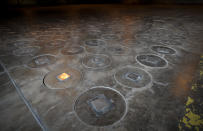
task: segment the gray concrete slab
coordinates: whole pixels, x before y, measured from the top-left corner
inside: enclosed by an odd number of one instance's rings
[[[0,106],[1,108],[0,113],[1,117],[0,124],[0,129],[5,131],[16,130],[28,130],[32,131],[41,130],[40,126],[38,125],[30,112],[21,99],[14,88],[11,83],[7,83],[5,84],[0,86],[1,91],[0,92]]]
[[[184,130],[202,129],[202,116],[201,112],[195,112],[199,119],[192,121],[191,117],[185,116],[187,113],[186,107],[189,94],[192,92],[192,83],[198,76],[194,74],[199,71],[198,66],[203,50],[203,40],[202,36],[203,30],[203,9],[199,6],[144,6],[122,5],[71,5],[73,6],[55,7],[33,8],[18,9],[20,15],[16,13],[0,21],[0,39],[1,45],[0,59],[4,64],[27,100],[32,105],[32,109],[39,115],[39,118],[48,131],[97,131],[101,130],[108,131],[161,131],[182,130],[184,125]],[[12,86],[8,77],[0,66],[0,81],[2,101],[0,106],[1,114],[5,119],[0,120],[0,130],[40,130],[39,126],[30,113]],[[99,87],[97,86],[108,87],[122,96],[122,101],[126,102],[126,108],[119,103],[116,95],[107,91],[96,92],[86,97],[84,93],[93,87]],[[103,113],[103,115],[99,115],[93,112],[93,108],[87,103],[97,97],[96,94],[104,97],[94,103]],[[75,102],[79,96],[83,96],[82,105],[76,112],[74,109]],[[108,113],[118,115],[120,111],[119,109],[126,110],[126,114],[119,120],[113,118],[121,118],[120,116],[116,116],[111,119]],[[70,49],[73,53],[62,53],[68,51],[69,47],[80,47],[84,50],[78,53],[74,53],[74,49]],[[64,81],[59,81],[58,76],[63,73],[69,74],[71,78]],[[153,49],[154,46],[158,46],[169,47],[166,49],[173,49],[172,53],[161,50]],[[128,78],[124,75],[119,77],[117,72],[123,68],[127,68]],[[153,56],[160,58],[155,60],[147,57],[142,59],[145,62],[140,62],[137,58],[144,55]],[[91,122],[84,122],[79,119],[77,113],[81,111],[83,119],[88,120],[95,119]],[[87,44],[87,40],[93,40],[104,41],[105,44],[91,43]],[[201,88],[199,92],[194,93],[195,99],[202,99]],[[35,51],[29,51],[30,47],[40,47]],[[94,126],[86,123],[95,123],[102,126]],[[50,58],[42,58],[38,56],[53,56]],[[202,110],[202,104],[199,105],[197,110]],[[50,79],[43,79],[51,73]],[[98,103],[103,103],[104,107],[98,106]],[[50,88],[45,85],[48,80]],[[113,108],[105,108],[110,104]],[[94,56],[104,56],[100,59]],[[184,115],[188,121],[183,121]],[[31,61],[34,66],[29,66]],[[123,80],[120,83],[117,78]],[[106,125],[102,123],[112,123]],[[145,79],[147,72],[147,81]],[[90,117],[86,118],[85,114]],[[63,87],[55,87],[58,85]],[[142,71],[146,73],[139,73]]]

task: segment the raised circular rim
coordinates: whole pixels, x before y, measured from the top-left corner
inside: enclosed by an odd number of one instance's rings
[[[175,55],[177,52],[174,48],[163,45],[152,45],[150,48],[153,52],[164,55]],[[158,52],[152,49],[154,47],[162,47],[170,49],[174,51],[174,53],[165,54],[163,53]]]
[[[136,62],[137,62],[141,65],[145,67],[146,68],[155,68],[153,69],[158,68],[156,69],[160,68],[159,69],[168,67],[168,61],[163,57],[158,56],[160,55],[152,54],[138,54],[140,55],[136,55],[135,58]],[[156,56],[164,60],[166,63],[163,67],[154,67],[145,65],[140,62],[139,62],[140,61],[136,58],[141,55],[151,55]]]

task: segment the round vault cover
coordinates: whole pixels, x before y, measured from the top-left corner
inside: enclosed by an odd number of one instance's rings
[[[56,49],[64,47],[66,43],[66,41],[62,40],[55,40],[57,41],[52,41],[46,44],[45,43],[45,48],[52,49],[58,48]]]
[[[17,56],[21,56],[34,55],[39,52],[40,48],[41,47],[33,46],[29,46],[25,47],[19,48],[13,51],[13,54]]]
[[[105,50],[109,53],[113,55],[125,55],[129,54],[129,48],[124,46],[118,45],[114,45],[110,46],[107,46]]]
[[[175,50],[171,48],[163,46],[152,46],[151,49],[156,52],[162,54],[175,54]]]
[[[98,86],[90,89],[87,91],[81,94],[76,100],[74,106],[74,110],[78,118],[83,122],[88,125],[101,127],[104,126],[108,126],[116,123],[120,121],[125,115],[127,111],[127,105],[125,99],[123,95],[117,91],[111,88],[107,87]]]
[[[59,69],[49,72],[45,77],[43,83],[44,81],[45,86],[51,89],[63,89],[67,88],[74,87],[79,83],[81,79],[81,75],[80,71],[77,70],[72,68],[66,67],[68,68]]]
[[[13,44],[17,47],[21,47],[30,45],[30,42],[28,41],[17,41]]]
[[[85,45],[92,47],[104,46],[107,44],[102,40],[96,39],[93,39],[85,41]]]
[[[46,54],[42,55],[36,56],[31,59],[31,61],[29,61],[27,65],[32,68],[38,68],[52,64],[54,64],[56,61],[56,57],[52,55]]]
[[[105,55],[91,55],[84,57],[82,61],[82,63],[86,68],[93,69],[103,69],[109,67],[111,63],[111,60],[109,56]]]
[[[61,53],[64,55],[73,55],[83,53],[84,50],[83,47],[79,46],[70,46],[72,47],[67,47],[61,50]]]
[[[118,40],[119,38],[119,36],[115,34],[106,34],[102,35],[102,38],[106,40]]]
[[[126,87],[135,88],[139,88],[144,87],[151,83],[152,79],[151,80],[151,75],[147,72],[142,69],[133,67],[124,67],[117,71],[114,75],[115,80],[121,85],[125,86]]]
[[[160,57],[155,55],[138,55],[136,58],[138,62],[146,66],[153,67],[165,67],[167,65],[167,61]]]

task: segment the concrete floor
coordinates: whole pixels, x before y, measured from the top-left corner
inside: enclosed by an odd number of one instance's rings
[[[203,95],[203,72],[203,39],[202,35],[203,31],[203,10],[202,6],[138,6],[116,5],[77,5],[73,6],[17,9],[11,12],[7,17],[3,17],[0,22],[0,58],[1,62],[0,71],[0,130],[5,131],[15,130],[18,131],[35,131],[39,130],[62,131],[150,131],[200,130],[203,129]],[[71,76],[66,81],[59,81],[60,73],[66,73]]]

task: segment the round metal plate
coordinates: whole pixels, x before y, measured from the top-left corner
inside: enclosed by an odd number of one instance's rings
[[[139,88],[144,87],[151,83],[152,79],[150,74],[142,69],[133,67],[124,67],[117,71],[114,75],[115,80],[121,85],[125,86],[126,87],[135,88]]]
[[[55,40],[57,41],[52,41],[46,44],[45,43],[45,48],[51,49],[55,49],[58,48],[56,49],[64,47],[66,43],[64,40]]]
[[[52,55],[46,54],[42,55],[41,55],[34,57],[33,57],[31,61],[29,61],[27,65],[28,65],[28,67],[34,68],[38,68],[43,67],[48,65],[53,64],[56,62],[56,57]]]
[[[152,46],[152,48],[151,49],[156,52],[162,54],[175,54],[175,50],[171,48],[163,46]]]
[[[61,53],[64,55],[73,55],[83,53],[84,51],[83,47],[79,46],[74,46],[70,47],[67,47],[61,50]]]
[[[17,47],[21,47],[28,46],[31,44],[27,41],[17,41],[13,44]]]
[[[92,47],[104,46],[107,44],[103,41],[98,39],[93,39],[85,41],[85,45]]]
[[[86,68],[93,69],[103,69],[109,67],[111,64],[111,58],[110,60],[109,56],[105,55],[90,55],[85,57],[84,57],[82,61],[82,63]]]
[[[118,122],[123,119],[126,114],[127,110],[127,105],[125,99],[123,95],[117,91],[111,88],[107,87],[98,86],[90,89],[87,91],[81,94],[76,100],[74,106],[74,110],[78,118],[87,125],[100,127],[112,125]]]
[[[38,53],[40,49],[40,47],[34,46],[29,46],[25,47],[19,48],[13,51],[13,54],[17,56],[23,56],[34,55]]]
[[[75,69],[71,68],[66,67],[68,68],[58,69],[50,72],[45,76],[44,81],[45,86],[51,89],[63,89],[67,88],[74,87],[79,83],[81,79],[81,75],[80,71],[79,71]],[[63,73],[67,73],[66,74],[70,75],[70,77],[62,81],[60,79],[56,78]]]
[[[154,55],[140,55],[136,57],[137,61],[143,65],[150,67],[163,67],[167,66],[167,61],[164,59],[158,56]]]
[[[103,37],[102,38],[105,40],[119,40],[119,36],[114,34],[105,34],[101,36]]]

